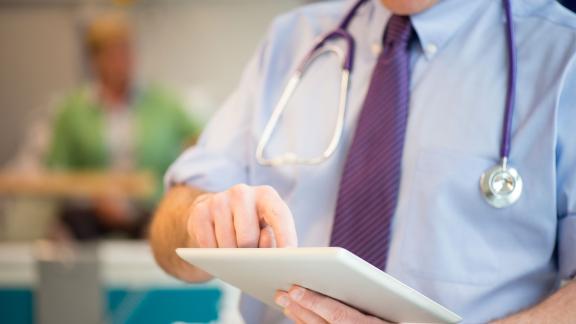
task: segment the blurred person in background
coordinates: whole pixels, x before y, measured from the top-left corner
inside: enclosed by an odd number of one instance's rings
[[[132,31],[126,17],[119,13],[108,13],[93,20],[87,27],[84,39],[92,74],[91,82],[71,92],[59,106],[54,119],[50,146],[47,153],[46,162],[49,168],[62,171],[104,171],[125,173],[145,170],[150,172],[155,179],[157,191],[154,197],[145,202],[137,202],[115,195],[100,197],[88,202],[66,202],[63,207],[62,220],[73,236],[79,239],[93,239],[111,234],[120,233],[133,237],[142,237],[153,205],[160,195],[162,174],[186,145],[192,143],[200,129],[184,111],[184,105],[169,91],[155,85],[139,86],[134,81],[135,60]]]

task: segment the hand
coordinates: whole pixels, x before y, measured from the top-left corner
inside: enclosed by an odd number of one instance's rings
[[[97,197],[94,202],[94,206],[98,219],[107,226],[113,228],[128,228],[134,223],[131,206],[129,201],[122,199],[111,197]]]
[[[272,247],[297,247],[297,237],[293,217],[287,205],[273,188],[268,186],[259,186],[255,187],[239,184],[223,192],[202,194],[196,198],[189,211],[187,222],[187,230],[193,246],[204,248],[239,248]]]
[[[275,297],[276,303],[284,309],[284,314],[289,318],[297,323],[308,324],[379,324],[389,323],[372,316],[366,315],[355,309],[339,302],[333,299],[298,286],[293,286],[288,292],[284,291],[278,291]]]

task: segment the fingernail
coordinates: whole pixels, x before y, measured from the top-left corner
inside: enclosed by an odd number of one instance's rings
[[[275,301],[277,305],[278,305],[284,308],[288,306],[289,302],[289,299],[284,295],[277,297]]]
[[[289,294],[292,299],[297,301],[301,299],[304,293],[304,289],[299,287],[296,287],[290,290]]]

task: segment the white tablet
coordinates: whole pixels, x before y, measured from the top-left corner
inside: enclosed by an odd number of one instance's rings
[[[248,294],[275,308],[274,297],[276,290],[287,290],[294,284],[313,290],[341,301],[366,313],[397,323],[457,323],[462,319],[456,314],[363,260],[345,249],[328,247],[324,248],[240,249],[215,249],[181,248],[176,250],[177,254],[189,263],[238,288]]]

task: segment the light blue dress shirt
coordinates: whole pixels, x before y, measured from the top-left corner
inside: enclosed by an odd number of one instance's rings
[[[560,279],[568,278],[576,272],[576,68],[573,63],[576,50],[576,18],[553,0],[512,0],[518,59],[517,103],[513,130],[511,162],[523,176],[525,187],[523,195],[516,205],[496,210],[484,201],[479,188],[479,176],[498,161],[506,91],[507,69],[504,17],[501,0],[441,0],[434,7],[411,18],[418,37],[413,49],[410,113],[404,152],[401,187],[387,270],[392,275],[461,315],[466,322],[478,323],[505,316],[536,304],[556,289]],[[268,184],[276,188],[292,209],[301,246],[326,246],[329,241],[341,172],[380,47],[383,31],[390,14],[377,0],[371,0],[359,10],[349,29],[357,44],[343,139],[335,154],[321,165],[270,167],[258,165],[255,160],[255,147],[289,76],[320,35],[334,28],[354,1],[332,2],[310,5],[281,16],[274,21],[267,36],[248,65],[237,89],[213,118],[196,147],[185,152],[169,171],[166,178],[168,184],[186,183],[211,191],[222,191],[239,182],[254,185]],[[335,57],[323,56],[309,70],[286,111],[266,151],[268,157],[291,151],[313,158],[323,151],[332,135],[335,123],[340,69]],[[244,308],[248,323],[282,321],[282,315],[278,312],[253,305]]]

